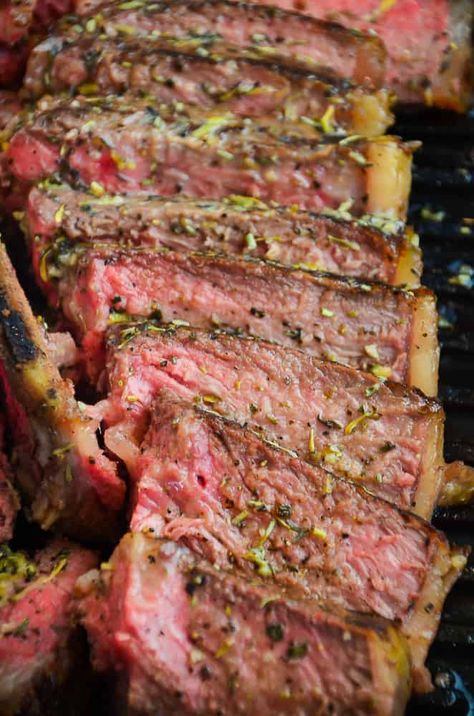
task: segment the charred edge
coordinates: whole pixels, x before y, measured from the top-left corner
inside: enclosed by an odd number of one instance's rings
[[[172,13],[177,6],[184,6],[189,10],[195,11],[211,7],[223,7],[234,13],[238,9],[264,19],[287,18],[305,27],[314,29],[318,28],[324,31],[337,34],[344,38],[349,38],[353,41],[361,41],[376,45],[381,44],[378,39],[360,31],[352,30],[334,21],[321,20],[292,10],[263,5],[257,5],[241,0],[234,2],[227,0],[195,0],[191,2],[184,0],[175,0],[172,4],[167,2],[153,3],[153,9],[148,12],[152,14],[165,12]],[[114,8],[109,1],[108,6]]]
[[[235,61],[240,65],[247,65],[269,69],[294,81],[302,81],[306,80],[318,82],[343,92],[349,91],[358,87],[355,83],[331,72],[329,68],[317,66],[314,70],[306,69],[294,62],[289,58],[260,58],[229,52],[219,45],[211,48],[216,55],[201,56],[185,50],[179,50],[164,46],[158,40],[154,48],[143,48],[136,44],[128,43],[123,40],[116,44],[120,53],[134,53],[137,59],[160,56],[173,58],[173,60],[194,63],[206,63],[213,66],[230,59]],[[95,42],[85,42],[76,46],[81,47],[89,47],[95,45]],[[59,52],[71,49],[71,44],[66,41]],[[107,43],[103,43],[106,48]],[[55,55],[59,54],[55,50]]]
[[[30,337],[25,322],[19,313],[10,307],[8,300],[4,293],[0,292],[0,323],[3,329],[8,346],[13,357],[16,363],[27,363],[35,359],[38,355],[38,349]]]
[[[200,336],[204,336],[212,341],[222,339],[232,341],[261,344],[271,346],[272,349],[277,350],[279,346],[257,336],[241,333],[237,335],[235,331],[223,329],[201,330],[188,326],[178,326],[171,323],[161,323],[152,319],[137,320],[127,322],[121,326],[113,326],[107,329],[107,344],[116,352],[127,350],[132,342],[140,338],[156,340],[158,336],[162,338],[175,340],[179,342],[183,340],[198,341]],[[439,399],[427,396],[417,387],[386,380],[383,385],[399,398],[410,399],[410,395],[422,398],[424,406],[423,410],[427,413],[440,414],[444,415],[443,405]],[[303,350],[296,348],[285,348],[281,350],[299,353],[307,360],[325,363],[322,359],[308,356]],[[337,365],[337,371],[344,372],[358,373],[362,371],[341,365]],[[329,364],[330,370],[336,370],[336,366]]]
[[[267,269],[272,272],[283,274],[290,279],[294,277],[298,279],[301,275],[304,280],[323,282],[335,289],[348,289],[354,292],[364,292],[368,294],[372,292],[403,295],[409,300],[413,300],[417,297],[434,295],[432,291],[424,287],[409,289],[390,285],[380,281],[367,281],[349,276],[342,276],[328,272],[309,269],[304,267],[296,268],[282,264],[278,261],[250,256],[241,257],[233,257],[220,251],[204,250],[193,251],[182,254],[166,247],[159,247],[155,249],[148,247],[133,247],[125,249],[118,244],[113,244],[103,250],[93,246],[89,247],[80,247],[73,249],[78,253],[81,264],[87,264],[91,258],[97,257],[113,265],[123,259],[130,260],[135,256],[144,256],[148,254],[176,257],[177,263],[186,271],[186,257],[192,258],[197,266],[200,260],[211,261],[218,265],[250,266],[257,271]]]

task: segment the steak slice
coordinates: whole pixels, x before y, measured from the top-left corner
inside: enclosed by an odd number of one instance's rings
[[[81,601],[82,618],[93,646],[93,657],[96,668],[116,672],[124,685],[120,704],[125,713],[155,714],[160,713],[222,715],[246,714],[250,715],[331,713],[336,715],[403,714],[409,688],[409,665],[404,645],[394,628],[384,622],[358,616],[333,614],[313,600],[301,600],[265,580],[248,580],[216,568],[181,545],[129,533],[114,552],[110,569],[81,578],[84,595]]]
[[[473,6],[471,0],[397,0],[383,5],[377,0],[271,0],[271,5],[286,9],[302,11],[318,19],[331,20],[367,32],[375,32],[383,41],[388,51],[386,79],[389,87],[395,91],[402,103],[423,103],[457,111],[467,111],[472,96],[471,31],[473,16]]]
[[[307,122],[313,122],[315,118],[330,118],[335,128],[342,132],[373,136],[383,134],[392,122],[389,93],[383,89],[374,94],[367,88],[357,87],[330,74],[315,73],[282,63],[277,57],[269,60],[246,58],[239,49],[224,45],[217,45],[203,55],[202,48],[195,49],[193,40],[188,47],[180,40],[167,39],[140,41],[85,36],[73,43],[53,36],[36,46],[31,53],[23,87],[23,95],[36,99],[47,93],[69,92],[105,95],[129,91],[135,94],[146,94],[166,103],[180,102],[206,109],[229,111],[242,116],[266,116],[294,120],[304,116]]]
[[[26,112],[5,129],[6,150],[1,160],[0,178],[10,205],[24,206],[26,189],[34,182],[54,176],[79,188],[90,187],[93,193],[101,195],[105,192],[135,193],[143,189],[168,196],[179,194],[217,199],[230,194],[244,194],[310,209],[333,208],[350,199],[354,215],[372,213],[401,219],[405,218],[411,178],[411,156],[414,144],[403,144],[399,139],[385,136],[373,139],[357,139],[349,144],[343,139],[301,122],[279,122],[271,119],[238,117],[229,113],[221,115],[189,109],[167,107],[152,100],[131,97],[81,98],[40,103],[31,118]]]
[[[84,34],[103,35],[113,38],[143,39],[169,37],[193,42],[195,47],[210,50],[217,40],[246,49],[257,57],[279,56],[313,69],[317,67],[359,84],[367,84],[378,89],[384,84],[385,70],[385,49],[378,37],[354,32],[334,23],[326,23],[294,13],[243,2],[228,2],[224,0],[179,0],[151,3],[141,0],[132,7],[114,3],[93,3],[100,6],[99,12],[86,18],[72,17],[59,24],[58,35],[65,34],[69,38]]]
[[[3,417],[0,413],[0,543],[6,542],[12,538],[15,521],[20,505],[18,497],[13,487],[13,476],[9,462],[5,453],[4,434],[4,422]]]
[[[30,503],[32,517],[45,529],[53,528],[66,534],[87,539],[107,539],[116,534],[126,487],[118,476],[115,464],[103,453],[98,444],[96,434],[100,425],[86,415],[76,400],[72,383],[63,379],[48,353],[48,347],[17,280],[3,246],[0,249],[0,379],[15,450],[12,467],[22,492]]]
[[[165,322],[184,319],[197,328],[225,327],[234,331],[255,335],[288,346],[300,346],[309,354],[344,363],[363,370],[370,370],[377,376],[417,385],[428,395],[436,395],[438,356],[436,311],[433,293],[423,288],[409,291],[375,283],[365,283],[320,272],[294,269],[248,257],[242,259],[218,255],[106,246],[82,251],[71,252],[59,276],[53,279],[58,297],[58,304],[81,342],[90,375],[96,375],[103,362],[102,352],[105,332],[110,323],[127,321],[127,315],[160,317]]]
[[[74,674],[74,679],[79,683],[82,676],[79,669],[85,667],[81,662],[80,635],[74,610],[73,590],[77,578],[97,565],[97,558],[94,553],[63,541],[53,541],[31,559],[21,552],[13,552],[6,545],[0,546],[0,578],[1,582],[0,603],[0,710],[2,714],[32,713],[53,713],[52,705],[60,695],[67,701],[67,693],[61,693],[65,688],[67,679]]]
[[[162,389],[171,390],[179,398],[196,402],[263,433],[270,440],[283,447],[296,450],[300,457],[321,465],[335,473],[355,480],[373,493],[429,519],[438,498],[444,465],[442,451],[444,415],[439,402],[426,398],[416,390],[388,382],[382,384],[374,376],[310,357],[298,349],[285,348],[265,342],[185,328],[167,329],[137,327],[114,328],[108,337],[107,399],[97,405],[95,417],[103,419],[109,429],[105,433],[106,445],[128,464],[134,463],[134,450],[140,442],[152,404]],[[132,444],[130,459],[128,441]]]
[[[466,562],[463,549],[451,551],[444,537],[426,522],[368,494],[364,488],[333,476],[321,468],[300,460],[294,454],[261,440],[258,435],[218,416],[164,395],[157,403],[149,429],[135,459],[131,476],[135,486],[132,501],[131,530],[177,540],[182,539],[213,564],[225,569],[236,562],[251,578],[254,572],[284,585],[296,586],[305,592],[337,607],[399,620],[410,644],[413,666],[422,684],[430,679],[423,666],[428,649],[436,633],[444,599]]]
[[[417,236],[400,222],[377,220],[367,216],[358,221],[342,211],[317,214],[279,206],[265,204],[259,200],[236,195],[225,198],[222,202],[181,198],[166,199],[144,193],[130,197],[125,195],[97,198],[87,193],[53,185],[49,187],[34,187],[29,194],[24,225],[31,251],[38,282],[48,291],[52,285],[43,279],[60,271],[63,259],[73,245],[94,245],[97,241],[156,248],[165,247],[176,250],[215,250],[238,256],[251,256],[279,261],[290,266],[299,266],[383,281],[395,285],[418,286],[423,264]]]

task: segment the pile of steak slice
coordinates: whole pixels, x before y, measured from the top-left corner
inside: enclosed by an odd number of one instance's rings
[[[379,26],[389,54],[379,37],[326,21],[327,3],[308,4],[308,15],[267,5],[221,0],[143,0],[54,2],[43,0],[0,6],[0,61],[23,57],[0,84],[22,83],[0,96],[0,197],[2,213],[22,229],[32,283],[43,295],[44,319],[30,306],[5,247],[0,244],[0,540],[0,712],[11,713],[62,713],[71,705],[85,714],[92,670],[108,685],[105,709],[128,714],[403,714],[411,693],[432,688],[425,662],[448,592],[467,562],[467,550],[452,545],[428,522],[438,502],[451,500],[457,473],[469,481],[469,467],[445,464],[443,454],[444,413],[437,396],[439,352],[435,295],[421,285],[422,259],[416,234],[406,223],[412,156],[418,145],[388,134],[395,86],[408,102],[420,100],[420,73],[426,102],[463,108],[468,24],[437,13],[420,38],[418,64],[395,79],[396,47],[387,29],[393,3],[359,9],[356,26]],[[452,28],[436,46],[450,66],[438,67],[427,51],[433,27]],[[414,8],[414,26],[426,16],[425,1]]]

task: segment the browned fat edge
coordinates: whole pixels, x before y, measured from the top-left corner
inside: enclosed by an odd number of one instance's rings
[[[410,346],[408,382],[417,386],[428,396],[436,396],[438,391],[439,347],[437,332],[437,323],[436,300],[435,294],[427,288],[421,288],[416,291],[414,295],[413,315]]]

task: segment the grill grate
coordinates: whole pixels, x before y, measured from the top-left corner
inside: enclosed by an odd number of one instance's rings
[[[440,392],[447,414],[445,441],[445,454],[448,461],[461,460],[474,465],[474,111],[466,117],[434,112],[401,116],[394,132],[406,139],[422,139],[423,147],[416,153],[410,217],[420,235],[425,264],[424,283],[436,291],[442,323],[440,330],[441,345]],[[430,653],[429,662],[437,687],[433,694],[413,700],[408,711],[410,716],[417,714],[465,716],[474,714],[474,560],[471,554],[467,568],[447,600],[440,631]],[[452,541],[474,547],[474,505],[461,508],[437,511],[434,522]],[[457,275],[466,285],[450,283]],[[465,222],[465,218],[473,218],[473,223]],[[442,219],[435,215],[444,212]]]

